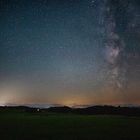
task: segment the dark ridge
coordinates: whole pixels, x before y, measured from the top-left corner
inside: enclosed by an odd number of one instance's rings
[[[119,107],[109,106],[91,106],[93,107],[81,108],[83,109],[78,108],[80,109],[75,109],[74,112],[80,114],[96,115],[101,115],[99,114],[104,115],[120,115],[135,116],[140,116],[140,108],[138,107],[123,107],[117,106]]]
[[[27,106],[3,106],[5,107],[1,106],[0,108],[0,112],[25,112],[32,113],[36,112],[41,113],[52,113],[50,112],[55,113],[71,113],[75,114],[90,115],[117,115],[134,116],[140,116],[140,107],[123,107],[117,106],[119,107],[112,106],[108,106],[104,105],[106,106],[93,106],[85,108],[71,108],[67,106],[53,107],[47,108],[47,109],[26,107]]]
[[[67,106],[63,106],[59,107],[51,107],[47,109],[47,110],[51,112],[55,112],[60,113],[58,112],[62,113],[65,113],[72,112],[72,108],[71,108]]]

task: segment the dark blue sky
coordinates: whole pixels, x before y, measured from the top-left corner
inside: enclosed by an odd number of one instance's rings
[[[120,90],[116,93],[113,94],[109,89],[108,82],[110,78],[110,72],[117,75],[112,83],[122,84],[118,79],[122,79],[122,74],[126,85],[131,82],[140,81],[138,77],[139,65],[139,57],[140,51],[139,46],[140,12],[140,5],[138,1],[131,2],[128,0],[123,1],[125,2],[106,0],[101,1],[97,0],[19,0],[0,0],[0,31],[1,29],[0,38],[0,67],[1,85],[4,84],[5,90],[10,88],[14,89],[21,88],[18,92],[9,93],[9,89],[5,95],[2,91],[0,94],[1,98],[0,102],[12,102],[17,103],[20,101],[23,103],[43,103],[45,102],[54,103],[73,104],[77,102],[77,104],[106,103],[121,103],[125,102],[124,96],[122,95]],[[111,9],[109,14],[112,15],[115,26],[115,34],[121,38],[125,44],[123,50],[123,56],[120,61],[116,60],[118,64],[113,65],[114,69],[110,70],[109,61],[106,60],[106,50],[105,43],[108,30],[106,33],[106,24],[108,24],[108,18],[107,11],[109,7]],[[133,94],[129,93],[125,103],[131,102],[138,103],[134,98],[138,96],[137,93],[138,89],[135,88],[136,92],[132,101],[128,100]],[[120,69],[120,65],[123,65],[123,70],[125,74]],[[132,76],[127,76],[132,74],[135,70],[137,72]],[[118,98],[115,102],[116,95]]]

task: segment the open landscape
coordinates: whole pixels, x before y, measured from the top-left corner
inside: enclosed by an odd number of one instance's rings
[[[84,115],[71,113],[67,113],[43,112],[26,112],[18,109],[7,109],[9,110],[1,111],[0,114],[0,139],[5,140],[139,140],[140,138],[140,116],[138,117],[133,116],[107,115]]]
[[[140,140],[140,0],[0,0],[0,140]]]

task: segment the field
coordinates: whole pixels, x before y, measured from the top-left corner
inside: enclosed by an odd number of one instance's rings
[[[6,112],[2,112],[4,113],[0,113],[0,140],[140,140],[140,117],[131,117],[121,116],[95,115],[96,116],[90,115],[85,115],[63,114],[46,114],[32,113]]]

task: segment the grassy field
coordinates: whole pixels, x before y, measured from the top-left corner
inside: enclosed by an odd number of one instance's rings
[[[10,113],[6,112],[4,113],[0,113],[0,140],[140,140],[140,118],[138,117],[113,116],[101,115],[103,116],[87,116],[68,114],[53,114],[45,115],[29,113]]]

